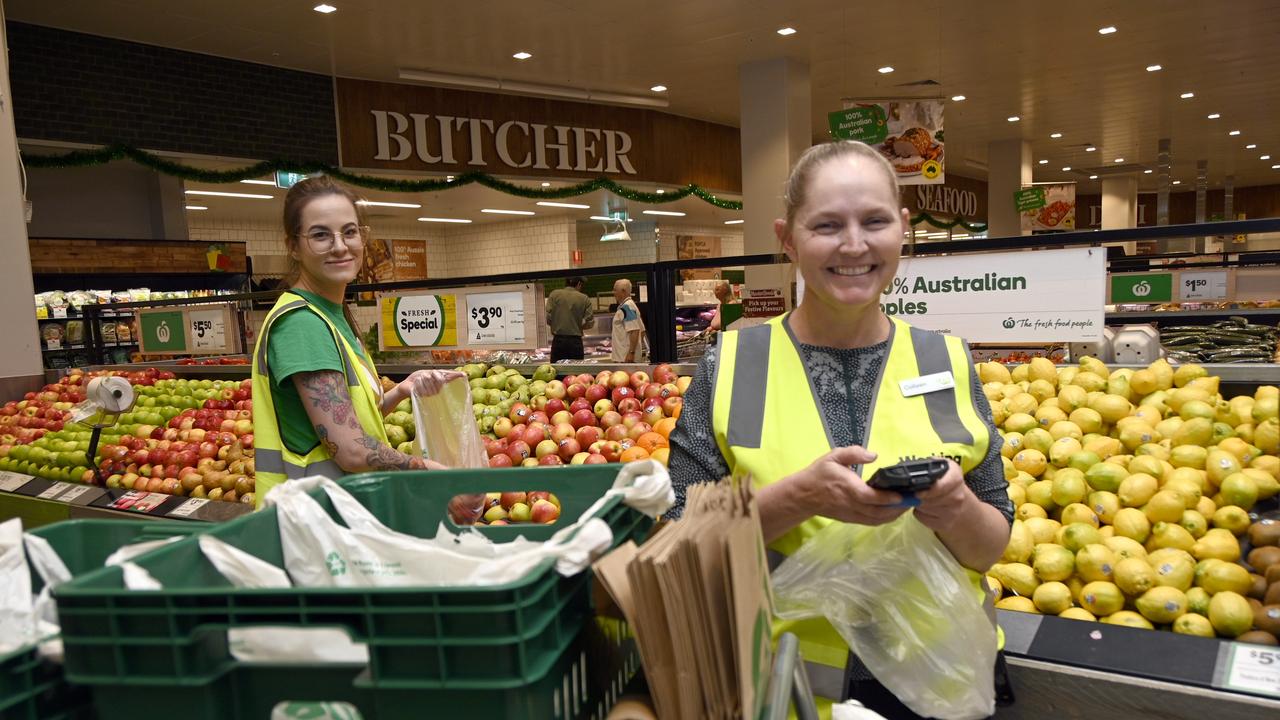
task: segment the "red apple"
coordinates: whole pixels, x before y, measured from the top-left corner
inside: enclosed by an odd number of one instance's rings
[[[511,506],[517,503],[524,503],[527,497],[527,493],[522,491],[510,491],[501,493],[499,499],[499,504],[502,508],[510,510]]]
[[[643,371],[636,371],[631,374],[630,379],[630,385],[638,391],[643,385],[648,384],[651,380],[649,374]]]
[[[621,400],[635,397],[635,390],[629,386],[624,385],[613,389],[610,398],[616,406]]]
[[[220,432],[235,432],[237,421],[230,419],[224,419],[219,423],[218,428]]]
[[[627,437],[628,437],[628,428],[625,426],[620,424],[616,424],[606,429],[604,434],[605,440],[620,441]]]
[[[609,462],[604,456],[598,453],[589,453],[583,464],[605,464]]]
[[[544,410],[547,405],[547,398],[543,395],[538,395],[531,398],[530,403],[529,403],[531,407],[535,412]]]
[[[573,437],[569,437],[559,440],[557,452],[561,459],[567,462],[571,461],[575,456],[581,453],[581,444]]]
[[[653,372],[653,380],[660,384],[672,383],[676,381],[677,375],[673,367],[668,364],[661,364],[656,366]]]
[[[600,440],[604,436],[599,427],[589,425],[578,428],[575,437],[581,447],[585,448]]]
[[[602,417],[606,412],[615,411],[614,403],[607,399],[601,399],[594,404],[593,411],[597,418]]]
[[[517,424],[524,423],[528,418],[531,411],[527,405],[523,403],[515,403],[511,408],[508,416],[512,422]]]
[[[585,398],[575,399],[569,406],[569,412],[576,413],[580,410],[585,409],[591,409],[592,403]]]
[[[574,413],[572,423],[577,428],[581,428],[590,425],[596,425],[597,419],[594,413],[589,409],[583,409]]]
[[[588,386],[579,382],[574,382],[566,387],[566,396],[572,400],[584,397]]]
[[[542,466],[559,466],[564,464],[563,460],[556,454],[549,454],[538,459],[538,464]]]
[[[650,424],[643,422],[639,422],[628,430],[627,437],[633,440],[637,440],[644,434],[652,431],[652,427]]]
[[[672,396],[667,398],[663,401],[662,408],[666,416],[673,417],[682,405],[684,399],[680,396]]]
[[[584,397],[590,404],[594,405],[607,397],[609,391],[606,385],[600,384],[594,384],[588,387]]]
[[[508,417],[500,417],[493,423],[493,431],[496,436],[500,438],[503,438],[507,436],[513,428],[514,424]]]
[[[640,400],[636,397],[627,397],[616,403],[618,412],[624,415],[629,412],[636,411],[638,412],[642,406]]]
[[[579,452],[573,456],[569,462],[570,465],[578,465],[585,464],[586,460],[590,457],[590,454],[585,452]]]
[[[615,411],[611,410],[600,416],[600,427],[607,428],[623,424],[622,423],[622,416]]]
[[[216,457],[218,448],[216,444],[212,442],[206,441],[200,443],[197,451],[200,458],[212,458]]]
[[[254,448],[254,434],[248,433],[240,436],[239,441],[244,449],[249,450]]]
[[[549,437],[559,443],[565,439],[575,437],[576,433],[576,429],[570,423],[558,423],[554,427]]]
[[[532,450],[528,444],[523,441],[515,441],[510,444],[506,453],[513,463],[520,462],[531,456]]]
[[[513,467],[513,463],[511,457],[505,454],[498,454],[489,458],[489,468]]]
[[[547,434],[542,424],[530,424],[527,428],[522,439],[532,447],[536,447],[540,443],[547,439]]]
[[[600,454],[605,458],[607,462],[617,462],[623,450],[619,441],[601,440],[591,446],[588,451]]]
[[[157,427],[153,429],[150,438],[158,440],[162,439],[167,431],[167,429],[163,427]]]
[[[546,500],[537,500],[531,507],[530,515],[532,522],[542,524],[549,524],[554,522],[560,517],[560,508]]]
[[[510,442],[523,441],[527,428],[527,426],[522,423],[513,426],[506,436],[506,439]]]
[[[677,385],[673,383],[667,383],[662,386],[660,396],[665,399],[671,397],[679,397],[681,393]]]
[[[602,370],[595,375],[593,383],[601,385],[608,386],[613,371],[606,370]]]
[[[563,400],[558,398],[549,398],[546,403],[545,408],[545,412],[552,416],[561,411],[565,410],[566,406]]]
[[[536,458],[540,459],[548,455],[555,455],[558,451],[558,444],[553,440],[548,439],[540,442],[536,445],[534,453]]]
[[[655,426],[658,422],[666,417],[666,415],[661,404],[658,404],[647,407],[642,414],[642,420],[652,426]]]
[[[538,424],[548,424],[549,420],[548,413],[544,411],[536,410],[530,414],[528,422],[529,425]]]
[[[557,412],[550,417],[551,424],[554,425],[567,424],[572,422],[573,413],[566,409]]]
[[[630,382],[630,376],[627,372],[620,370],[616,370],[610,374],[608,383],[611,388],[618,388],[628,386]]]
[[[564,383],[558,380],[548,381],[543,391],[549,400],[562,400],[566,395],[567,389]]]
[[[622,413],[622,424],[629,429],[642,421],[642,413],[637,410]]]

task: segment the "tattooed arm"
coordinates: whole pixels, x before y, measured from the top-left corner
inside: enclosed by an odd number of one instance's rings
[[[367,433],[359,423],[344,377],[339,371],[325,371],[298,373],[292,376],[303,405],[320,441],[340,467],[349,472],[435,468],[442,467],[425,459],[398,452],[377,438]]]

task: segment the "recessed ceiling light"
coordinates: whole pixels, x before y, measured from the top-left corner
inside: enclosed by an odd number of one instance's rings
[[[1063,172],[1067,172],[1072,170],[1071,166],[1065,166],[1061,168]]]
[[[1090,175],[1089,178],[1091,180],[1095,180],[1099,177],[1096,175]]]
[[[481,210],[481,213],[529,216],[535,215],[536,213],[532,211],[499,209],[490,209],[486,208]]]
[[[1020,120],[1020,116],[1011,116],[1007,118],[1008,123],[1009,122],[1016,122]]]
[[[239,182],[246,184],[253,184],[275,186],[275,182],[270,180],[246,179]]]
[[[777,30],[777,34],[784,36],[794,35],[797,31],[791,27],[784,27]]]
[[[1091,145],[1085,148],[1086,153],[1087,152],[1092,152],[1096,151],[1096,147]]]
[[[1257,145],[1253,143],[1245,145],[1245,149],[1256,149]]]
[[[423,222],[448,223],[469,224],[473,221],[469,219],[447,218],[425,217],[420,217],[416,220]]]
[[[894,72],[894,68],[890,66],[884,66],[877,69],[880,74],[886,74]]]
[[[314,7],[313,10],[320,13],[325,14],[329,14],[334,12],[338,9],[331,5],[325,4],[321,4]]]
[[[742,219],[733,220],[725,221],[724,224],[731,225],[741,224],[745,221]]]
[[[1149,169],[1143,170],[1144,174],[1152,174],[1153,172],[1153,170]]]
[[[1042,159],[1038,161],[1038,164],[1045,165],[1043,164],[1048,164],[1049,161],[1046,159]]]
[[[1259,157],[1260,160],[1268,160],[1272,157],[1268,154],[1264,154]]]
[[[965,100],[967,96],[961,95],[955,95],[951,97],[952,101],[956,102],[960,102]]]
[[[1178,180],[1173,180],[1171,184],[1174,185],[1180,185],[1182,181]]]
[[[206,210],[209,208],[206,206],[190,205],[186,205],[185,208],[187,210],[195,210],[197,211]]]
[[[1108,35],[1117,32],[1117,28],[1113,26],[1107,26],[1099,29],[1097,33],[1104,35]]]
[[[1157,71],[1162,70],[1162,66],[1158,64],[1154,64],[1146,67],[1147,72],[1153,72]]]
[[[1207,115],[1207,119],[1218,119],[1220,118],[1220,114],[1218,113],[1212,113]]]
[[[447,182],[451,182],[455,179],[453,175],[449,175],[445,177]]]
[[[535,204],[539,206],[578,209],[589,209],[591,205],[558,202],[544,201],[540,201]]]
[[[1053,139],[1057,139],[1062,137],[1062,133],[1058,132],[1054,132],[1049,135],[1049,137]]]
[[[1271,169],[1280,169],[1280,164],[1276,164],[1271,166]]]
[[[406,208],[418,209],[422,207],[421,204],[413,203],[385,202],[361,200],[356,203],[363,206],[387,207]]]
[[[255,199],[274,199],[274,195],[243,193],[212,191],[186,190],[184,194],[193,195],[227,197]]]
[[[550,187],[552,183],[548,182],[542,182],[541,185],[541,187]]]
[[[656,190],[656,194],[665,194],[665,189],[659,188]]]
[[[668,216],[682,217],[687,214],[683,212],[652,210],[643,210],[643,214],[653,215]]]
[[[668,88],[664,85],[659,84],[654,86],[650,88],[652,92],[666,92]]]
[[[1180,95],[1180,99],[1190,99],[1195,97],[1194,92],[1185,92]]]
[[[1122,157],[1118,157],[1114,159],[1115,164],[1116,163],[1123,163],[1125,159]]]
[[[1233,130],[1228,133],[1231,136],[1237,136],[1241,134],[1241,130]]]
[[[526,60],[532,57],[531,53],[524,51],[520,51],[512,55],[513,59],[522,60]]]

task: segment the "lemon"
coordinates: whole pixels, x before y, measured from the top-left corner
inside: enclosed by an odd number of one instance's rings
[[[1163,485],[1162,492],[1171,492],[1177,494],[1182,500],[1184,507],[1194,509],[1203,495],[1203,491],[1198,482],[1183,478],[1173,477]]]
[[[1197,445],[1181,444],[1175,444],[1170,453],[1169,462],[1176,467],[1186,467],[1204,470],[1208,454],[1206,449]]]
[[[1192,535],[1192,537],[1198,540],[1204,536],[1208,529],[1208,522],[1202,514],[1195,510],[1185,510],[1178,522],[1183,527]]]
[[[1039,404],[1040,400],[1029,393],[1022,392],[1004,401],[1005,406],[1010,414],[1020,413],[1025,414],[1033,414],[1036,410]]]
[[[1155,457],[1161,460],[1167,461],[1170,456],[1170,450],[1161,444],[1155,443],[1146,443],[1141,445],[1134,451],[1137,456],[1150,456]]]
[[[1050,543],[1043,543],[1035,546],[1032,562],[1033,567],[1038,578],[1043,582],[1067,580],[1075,573],[1075,556],[1068,550],[1056,544]]]
[[[1135,605],[1139,613],[1148,620],[1157,624],[1168,624],[1173,622],[1179,617],[1187,612],[1188,598],[1182,591],[1171,587],[1153,587],[1136,599]]]
[[[1148,564],[1154,569],[1156,585],[1174,587],[1185,592],[1190,589],[1194,578],[1195,562],[1190,554],[1182,550],[1171,548],[1165,548],[1150,553],[1147,558]]]
[[[1028,376],[1033,385],[1037,382],[1042,382],[1048,384],[1051,389],[1056,385],[1058,376],[1057,374],[1058,370],[1056,365],[1050,360],[1046,358],[1038,357],[1032,359],[1028,364]]]
[[[1114,394],[1105,394],[1091,402],[1088,407],[1098,413],[1104,423],[1113,424],[1122,418],[1128,416],[1132,409],[1132,405],[1127,398]]]
[[[1015,508],[1026,502],[1026,489],[1021,485],[1010,483],[1006,489],[1006,493],[1012,504]]]
[[[1033,602],[1036,608],[1043,613],[1056,615],[1072,607],[1072,598],[1069,588],[1061,582],[1047,582],[1037,587],[1033,594]]]
[[[1172,548],[1189,552],[1194,546],[1196,541],[1187,530],[1178,524],[1166,522],[1158,522],[1153,525],[1151,534],[1146,544],[1149,551],[1154,550]]]
[[[1240,559],[1241,553],[1239,542],[1231,532],[1223,528],[1216,528],[1207,531],[1195,544],[1191,550],[1192,554],[1197,560],[1216,559],[1232,563]]]
[[[1129,474],[1124,468],[1111,463],[1097,462],[1085,470],[1085,480],[1091,488],[1098,491],[1117,492]]]
[[[1024,563],[1006,563],[992,568],[991,574],[995,576],[1005,588],[1021,596],[1030,597],[1039,583],[1032,567]]]
[[[1162,522],[1179,522],[1186,508],[1186,504],[1182,495],[1169,490],[1160,490],[1153,495],[1143,508],[1144,512],[1153,523]]]
[[[1127,463],[1126,468],[1129,474],[1147,474],[1157,478],[1163,477],[1164,472],[1164,467],[1159,457],[1139,454]]]
[[[1132,391],[1144,396],[1154,392],[1159,389],[1159,382],[1155,372],[1149,369],[1142,369],[1135,372],[1130,378],[1130,387]]]
[[[1032,600],[1030,598],[1017,596],[1009,596],[995,603],[995,607],[999,609],[1039,614],[1039,611]]]
[[[1113,551],[1118,561],[1131,558],[1137,558],[1145,561],[1148,555],[1144,547],[1138,542],[1130,538],[1121,536],[1115,536],[1111,538],[1104,539],[1104,544]]]
[[[1038,451],[1047,457],[1054,440],[1051,434],[1045,429],[1041,427],[1037,427],[1029,430],[1024,433],[1024,450],[1029,449],[1033,449]]]
[[[1125,595],[1132,597],[1140,595],[1155,586],[1156,579],[1154,570],[1144,558],[1134,557],[1118,560],[1113,569],[1113,577],[1115,583]]]
[[[1046,543],[1052,543],[1056,536],[1061,527],[1060,523],[1051,519],[1039,517],[1022,519],[1027,528],[1031,531],[1034,542],[1036,546]]]
[[[998,362],[984,362],[977,365],[979,376],[982,383],[1007,383],[1011,382],[1011,376],[1006,366]]]
[[[1231,592],[1243,595],[1248,592],[1252,584],[1252,579],[1247,570],[1239,565],[1223,561],[1207,566],[1197,584],[1212,596],[1225,592]]]
[[[1215,636],[1214,627],[1205,615],[1193,613],[1186,613],[1175,620],[1172,627],[1173,632],[1180,634],[1211,638]]]
[[[1224,505],[1211,514],[1211,523],[1214,528],[1220,528],[1228,530],[1234,535],[1239,536],[1245,533],[1251,523],[1248,513],[1240,507],[1232,505]]]
[[[1171,436],[1172,441],[1175,446],[1181,445],[1204,446],[1209,444],[1213,436],[1213,429],[1212,422],[1204,418],[1195,417],[1184,421]]]
[[[1049,450],[1049,459],[1056,466],[1060,468],[1067,466],[1071,456],[1083,449],[1080,440],[1074,437],[1067,436],[1055,439]],[[1052,437],[1052,430],[1050,434]]]
[[[1198,614],[1207,617],[1211,596],[1204,588],[1198,587],[1193,587],[1186,592],[1188,600],[1188,612]]]
[[[1218,508],[1211,498],[1204,496],[1202,496],[1198,502],[1195,509],[1201,515],[1207,518],[1212,518],[1216,513]]]
[[[1022,450],[1013,456],[1012,461],[1015,468],[1020,471],[1026,472],[1035,477],[1039,477],[1044,471],[1047,465],[1047,460],[1045,456],[1041,451],[1029,448]]]
[[[1086,356],[1080,359],[1080,365],[1082,372],[1091,372],[1103,378],[1108,377],[1111,373],[1104,362],[1095,357]]]
[[[1007,458],[1011,458],[1023,449],[1024,441],[1022,432],[1008,432],[1003,435],[1003,443],[1001,449],[1001,454]]]
[[[1280,494],[1280,480],[1279,480],[1263,470],[1250,467],[1242,470],[1242,473],[1253,480],[1258,492],[1258,500],[1266,500]]]
[[[1049,434],[1056,440],[1060,440],[1066,438],[1071,438],[1078,441],[1083,437],[1083,433],[1078,426],[1066,419],[1052,423],[1049,427]]]
[[[1216,632],[1225,637],[1234,638],[1246,632],[1253,626],[1253,613],[1251,607],[1243,596],[1235,592],[1229,591],[1222,591],[1212,596],[1209,607],[1209,620]]]
[[[1071,607],[1058,614],[1058,617],[1075,620],[1092,621],[1098,620],[1093,614],[1083,608],[1077,607]]]
[[[1087,450],[1083,450],[1072,455],[1068,460],[1068,467],[1070,467],[1086,473],[1095,465],[1101,463],[1102,459],[1095,453]]]
[[[1068,550],[1074,553],[1088,545],[1095,544],[1100,544],[1103,540],[1097,528],[1087,523],[1074,523],[1064,526],[1060,533],[1061,539],[1060,544]]]
[[[1004,428],[1007,431],[1024,433],[1039,426],[1038,421],[1031,415],[1024,413],[1012,413],[1005,419]]]
[[[1142,511],[1135,508],[1123,508],[1115,513],[1112,525],[1117,535],[1132,539],[1140,543],[1145,542],[1150,535],[1151,527],[1150,521]]]
[[[988,590],[993,599],[997,600],[1002,597],[1004,588],[1000,581],[992,575],[988,574],[984,578],[987,584]]]
[[[1037,518],[1042,519],[1048,519],[1048,514],[1044,507],[1032,502],[1027,502],[1017,507],[1015,515],[1016,518],[1024,521]]]
[[[1022,563],[1029,559],[1034,546],[1032,536],[1023,521],[1015,519],[1011,529],[1010,539],[1002,556],[1002,561]]]
[[[1098,517],[1101,522],[1110,525],[1113,521],[1115,515],[1121,507],[1119,499],[1114,493],[1105,491],[1091,492],[1087,500],[1088,505]]]
[[[1107,616],[1119,611],[1124,607],[1125,598],[1122,592],[1114,583],[1102,581],[1095,581],[1085,585],[1081,592],[1081,605],[1087,610],[1096,616]]]
[[[1079,408],[1084,406],[1087,396],[1087,392],[1084,388],[1074,385],[1066,385],[1060,387],[1058,394],[1058,407],[1068,413],[1070,413]]]
[[[1212,422],[1216,416],[1216,409],[1204,400],[1194,399],[1184,402],[1178,410],[1179,417],[1185,420],[1189,420],[1197,417],[1206,419]]]
[[[1207,450],[1205,469],[1209,482],[1220,487],[1228,477],[1241,472],[1243,466],[1238,458],[1230,452],[1217,448]]]
[[[1099,392],[1105,390],[1106,386],[1106,379],[1093,372],[1083,371],[1078,373],[1072,378],[1071,383],[1082,388],[1087,392]]]
[[[1245,511],[1251,510],[1257,501],[1259,493],[1257,484],[1253,478],[1241,472],[1237,471],[1223,478],[1219,491],[1226,503],[1240,508]],[[1211,481],[1213,476],[1213,471],[1209,471]]]
[[[1154,477],[1143,472],[1127,476],[1120,484],[1117,493],[1121,503],[1124,507],[1135,508],[1144,505],[1154,496],[1159,487],[1159,481]]]
[[[1105,544],[1092,544],[1086,546],[1078,551],[1075,558],[1075,570],[1086,582],[1101,581],[1111,581],[1113,577],[1113,570],[1118,561],[1115,555]]]
[[[1039,480],[1026,487],[1028,502],[1039,506],[1043,508],[1047,511],[1052,510],[1056,507],[1052,497],[1053,482],[1046,480]]]
[[[1059,422],[1066,421],[1068,417],[1066,412],[1053,405],[1044,404],[1033,415],[1043,428],[1047,429]],[[1051,397],[1047,402],[1054,401]]]
[[[1161,358],[1149,364],[1148,369],[1152,371],[1156,376],[1159,390],[1167,391],[1174,385],[1174,370],[1167,360]]]
[[[1151,630],[1155,628],[1148,620],[1138,613],[1131,611],[1119,611],[1107,617],[1103,618],[1101,622],[1114,625],[1120,625]]]
[[[1090,451],[1096,453],[1100,458],[1107,459],[1119,455],[1124,448],[1120,442],[1114,438],[1103,436],[1099,436],[1092,439],[1086,438],[1083,444],[1086,451]],[[1123,461],[1116,461],[1123,466],[1128,460]]]
[[[1070,412],[1068,419],[1080,428],[1083,433],[1095,433],[1100,431],[1103,426],[1102,416],[1097,411],[1087,407],[1080,407]]]

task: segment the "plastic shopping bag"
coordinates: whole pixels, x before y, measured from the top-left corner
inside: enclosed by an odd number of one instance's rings
[[[412,411],[416,429],[415,442],[419,452],[429,459],[451,468],[475,468],[488,466],[487,455],[475,422],[471,392],[465,374],[444,383],[439,392],[423,395],[415,390],[411,395]]]
[[[33,605],[31,580],[25,554],[21,519],[15,518],[0,524],[0,654],[11,652],[38,640],[41,633]]]
[[[836,522],[824,528],[772,573],[777,614],[785,619],[825,616],[877,679],[916,714],[948,720],[989,717],[994,711],[994,668],[997,646],[996,631],[965,571],[935,535],[908,513],[891,523],[874,527]]]

